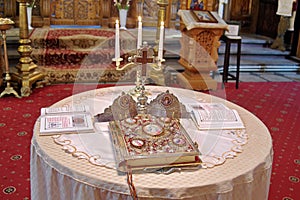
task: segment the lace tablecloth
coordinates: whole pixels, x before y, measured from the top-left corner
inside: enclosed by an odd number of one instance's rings
[[[272,161],[272,143],[270,135],[264,124],[251,113],[240,107],[225,100],[201,93],[183,89],[150,86],[146,89],[152,94],[151,98],[168,89],[183,103],[207,102],[222,103],[231,108],[237,110],[245,125],[246,130],[231,130],[199,131],[191,120],[181,120],[190,135],[199,145],[199,149],[202,154],[201,158],[203,162],[201,169],[189,171],[177,171],[171,174],[143,173],[133,175],[133,180],[139,199],[267,199],[268,194]],[[37,120],[34,130],[31,148],[31,187],[32,199],[81,199],[131,199],[125,175],[118,173],[115,169],[112,145],[106,123],[96,123],[96,133],[88,134],[45,136],[39,136],[39,120]],[[128,91],[132,86],[120,87],[114,87],[94,90],[75,95],[58,102],[54,106],[64,106],[83,103],[90,106],[92,114],[102,113],[122,91]]]

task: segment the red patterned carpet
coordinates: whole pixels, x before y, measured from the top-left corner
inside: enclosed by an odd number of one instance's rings
[[[268,128],[273,139],[273,143],[274,155],[269,200],[297,200],[300,196],[299,184],[300,176],[300,126],[300,82],[270,82],[264,83],[259,82],[255,83],[240,83],[240,89],[236,90],[232,89],[232,86],[226,90],[227,99],[245,108],[254,114],[263,121]]]
[[[226,90],[227,99],[247,109],[253,113],[263,121],[269,129],[273,139],[274,151],[274,158],[271,181],[269,200],[296,200],[300,198],[299,181],[300,177],[299,173],[300,165],[300,142],[299,138],[300,122],[300,82],[288,82],[280,83],[268,82],[266,83],[240,83],[240,88],[236,90],[233,83],[228,83]],[[30,199],[30,173],[29,169],[30,157],[30,142],[32,135],[32,131],[34,124],[40,113],[40,108],[49,106],[62,99],[73,94],[73,85],[70,84],[53,85],[42,88],[35,89],[29,97],[18,99],[12,96],[6,96],[0,99],[1,110],[0,123],[0,139],[1,143],[0,148],[0,190],[0,199]],[[91,85],[76,85],[77,92],[93,89],[97,86]]]

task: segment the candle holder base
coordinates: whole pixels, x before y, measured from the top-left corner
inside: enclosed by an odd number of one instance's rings
[[[129,95],[133,97],[137,97],[141,95],[142,93],[142,87],[140,86],[137,87],[136,85],[135,87],[129,90],[128,93]],[[144,95],[148,96],[151,95],[151,92],[147,90],[144,89]]]
[[[8,95],[13,94],[15,97],[20,98],[22,97],[20,96],[19,95],[16,91],[15,91],[13,87],[11,87],[9,82],[7,82],[7,85],[3,92],[0,94],[0,98],[1,98],[5,95]]]
[[[118,70],[119,70],[118,67],[120,66],[121,62],[122,60],[123,62],[123,58],[119,58],[121,57],[117,58],[113,58],[112,61],[116,63],[117,69]]]
[[[140,86],[135,86],[135,88],[129,90],[129,94],[132,96],[136,96],[136,97],[140,95],[141,94],[141,90],[142,90]]]

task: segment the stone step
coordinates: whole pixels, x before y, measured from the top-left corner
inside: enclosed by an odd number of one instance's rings
[[[240,72],[278,72],[298,72],[299,70],[300,65],[294,64],[296,65],[288,65],[282,66],[284,65],[269,64],[271,65],[241,65],[240,68]],[[236,72],[236,65],[230,65],[229,71],[232,72]],[[219,65],[218,70],[219,72],[223,72],[223,67]]]
[[[285,56],[289,55],[290,52],[288,51],[282,51],[268,47],[264,47],[264,45],[259,43],[243,43],[241,46],[241,55],[264,56]],[[220,55],[225,54],[225,46],[226,46],[224,42],[221,42],[221,46],[219,47],[219,51],[218,51]],[[237,44],[232,44],[230,50],[230,51],[232,55],[236,55],[237,51]]]

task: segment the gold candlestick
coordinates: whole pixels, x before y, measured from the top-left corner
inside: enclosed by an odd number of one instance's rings
[[[45,75],[38,70],[38,66],[34,63],[31,57],[32,48],[31,45],[31,41],[29,38],[28,22],[27,13],[27,0],[17,0],[19,3],[19,25],[20,33],[19,35],[20,39],[19,41],[20,45],[18,48],[18,52],[20,55],[19,64],[15,67],[15,71],[12,75],[12,79],[17,81],[21,86],[21,96],[29,96],[31,93],[32,84],[36,83],[37,87],[49,84],[47,80],[45,80]]]
[[[159,6],[158,15],[157,25],[156,36],[154,51],[157,56],[158,50],[158,46],[160,38],[160,27],[162,22],[166,23],[165,22],[166,16],[166,8],[168,5],[168,1],[166,0],[157,0],[157,5]]]
[[[5,72],[6,74],[4,80],[6,81],[6,85],[5,89],[0,95],[0,97],[2,97],[7,94],[14,94],[16,97],[21,98],[18,94],[10,84],[11,78],[9,68],[7,51],[6,38],[6,31],[13,27],[14,22],[8,19],[3,19],[5,20],[1,20],[0,25],[0,30],[2,35],[3,45],[4,56]]]

